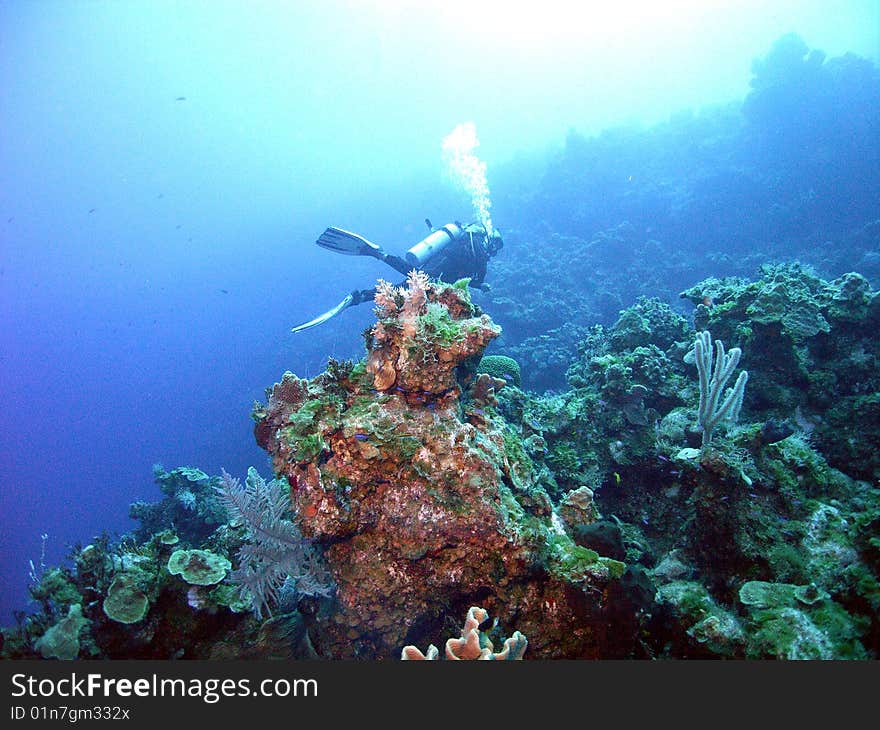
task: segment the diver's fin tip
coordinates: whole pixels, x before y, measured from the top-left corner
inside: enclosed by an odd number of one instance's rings
[[[350,292],[343,300],[330,310],[322,314],[307,322],[292,328],[291,333],[296,333],[323,323],[335,316],[345,309],[353,304],[353,296]]]
[[[317,245],[332,251],[348,255],[369,255],[374,256],[381,250],[379,246],[369,241],[358,234],[335,227],[328,227],[316,241]]]

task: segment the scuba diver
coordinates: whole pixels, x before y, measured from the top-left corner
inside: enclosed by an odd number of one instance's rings
[[[405,276],[413,269],[421,269],[431,278],[454,282],[463,278],[470,278],[469,286],[487,291],[490,287],[484,283],[488,260],[504,246],[500,233],[494,229],[490,234],[482,224],[474,223],[465,226],[457,222],[434,228],[429,220],[425,219],[430,234],[410,248],[403,258],[385,252],[377,245],[354,233],[334,227],[328,227],[316,242],[319,246],[345,255],[370,256],[382,261]],[[375,288],[352,291],[335,307],[307,322],[293,328],[291,332],[297,332],[319,325],[337,315],[349,307],[373,300]]]

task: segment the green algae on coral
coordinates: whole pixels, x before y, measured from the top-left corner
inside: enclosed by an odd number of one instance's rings
[[[799,587],[791,584],[777,583],[772,583],[764,581],[748,581],[739,588],[739,600],[745,605],[760,608],[770,608],[794,605],[796,598],[795,590]]]
[[[548,555],[547,554],[548,567],[550,571],[570,581],[582,580],[591,573],[591,569],[600,564],[600,556],[596,551],[577,545],[566,534],[550,534],[547,541]]]
[[[136,577],[132,573],[124,572],[116,575],[108,590],[103,603],[103,611],[108,617],[117,622],[125,624],[130,624],[142,621],[150,606],[148,598],[138,585]]]
[[[31,596],[36,600],[58,606],[70,606],[77,603],[82,604],[84,599],[81,594],[68,571],[62,568],[53,567],[47,570],[41,575],[38,583],[30,588]]]
[[[83,616],[80,604],[74,604],[69,607],[67,616],[61,619],[50,627],[34,644],[34,648],[46,659],[73,660],[78,657],[80,649],[79,633],[84,626],[88,625],[89,621]]]
[[[175,531],[168,529],[170,530],[165,530],[155,536],[162,545],[171,546],[177,544],[180,540],[178,536],[173,532]]]
[[[171,472],[171,476],[178,476],[182,477],[188,481],[197,482],[208,480],[209,476],[200,469],[192,467],[179,467]]]
[[[761,610],[755,613],[752,620],[754,625],[748,636],[746,658],[770,658],[795,660],[867,659],[864,649],[858,640],[859,624],[840,607],[833,603],[825,611],[812,611],[786,606]]]
[[[222,556],[206,550],[194,549],[192,550],[177,550],[170,556],[167,566],[168,572],[172,575],[180,575],[188,584],[204,586],[219,583],[231,568],[231,564],[229,560]]]
[[[250,612],[253,607],[253,601],[250,595],[244,595],[239,586],[223,583],[215,586],[208,594],[208,600],[217,606],[226,607],[233,613],[241,614]]]
[[[442,347],[447,347],[464,339],[466,335],[463,324],[453,319],[447,308],[436,302],[427,302],[425,313],[418,318],[418,337],[426,340],[439,342]]]

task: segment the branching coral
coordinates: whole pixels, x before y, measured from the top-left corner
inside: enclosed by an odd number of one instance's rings
[[[375,312],[379,318],[386,318],[394,316],[398,312],[405,290],[396,287],[386,280],[378,279],[376,287],[376,291],[374,297],[374,301],[376,305]]]
[[[742,351],[738,348],[731,348],[727,353],[721,340],[715,340],[715,355],[713,368],[712,359],[711,334],[707,331],[697,333],[694,348],[694,356],[699,376],[700,396],[698,419],[702,432],[702,442],[704,446],[710,442],[713,430],[723,420],[736,420],[741,407],[748,374],[745,370],[741,371],[732,389],[722,398],[723,389],[739,362]]]

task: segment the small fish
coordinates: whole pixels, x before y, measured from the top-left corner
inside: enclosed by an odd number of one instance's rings
[[[179,96],[175,98],[175,101],[185,101],[187,97],[183,96]]]
[[[223,294],[227,294],[230,292],[226,289],[222,288],[218,290]]]
[[[96,210],[96,208],[92,208],[87,212],[90,214],[95,212]]]

